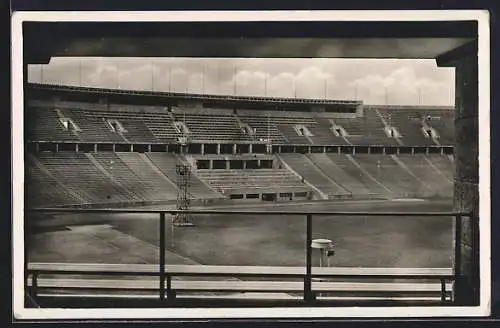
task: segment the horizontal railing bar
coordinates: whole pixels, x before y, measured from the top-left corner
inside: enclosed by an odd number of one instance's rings
[[[336,296],[317,296],[315,300],[326,301],[354,301],[358,302],[363,301],[369,302],[376,301],[402,301],[441,302],[441,296],[422,296],[418,297],[396,296],[359,296],[340,295]],[[292,296],[288,294],[280,293],[282,294],[274,294],[263,296],[259,295],[251,299],[247,294],[243,296],[238,294],[222,295],[183,295],[181,294],[176,296],[177,299],[216,300],[238,300],[263,301],[267,300],[276,301],[280,300],[301,301],[301,296]],[[119,294],[115,293],[111,294],[59,294],[46,292],[42,292],[37,297],[54,298],[75,298],[80,299],[84,298],[107,299],[137,299],[141,300],[148,299],[157,299],[157,293],[145,294],[138,294],[134,295],[128,294]]]
[[[470,216],[470,213],[452,212],[344,212],[332,212],[324,211],[312,212],[290,211],[241,211],[219,210],[164,210],[142,209],[91,209],[57,208],[38,208],[36,209],[27,209],[26,212],[43,213],[114,213],[137,214],[156,214],[165,213],[174,215],[183,213],[188,214],[213,215],[213,214],[228,215],[234,214],[241,215],[260,215],[264,216],[281,215],[302,215],[325,216],[404,216],[408,217],[423,216],[437,216],[441,217],[446,216]]]
[[[439,279],[454,280],[452,269],[442,268],[361,268],[341,267],[325,268],[313,267],[311,276],[318,278],[345,278],[354,279],[358,278],[371,279],[430,279],[435,280]],[[305,268],[299,267],[268,267],[230,266],[166,265],[166,276],[176,277],[187,276],[246,277],[262,277],[303,278],[306,273]],[[157,265],[137,264],[126,265],[114,264],[70,263],[35,263],[28,264],[28,272],[36,274],[72,275],[144,276],[159,276]]]
[[[354,279],[397,279],[420,280],[438,280],[442,279],[449,280],[454,280],[455,276],[451,274],[447,275],[440,275],[416,274],[412,275],[382,274],[316,274],[312,273],[310,277],[317,278],[331,278]],[[75,270],[71,271],[41,270],[33,270],[31,269],[27,271],[31,274],[62,275],[88,275],[121,276],[156,277],[160,276],[160,272],[150,272],[152,273],[142,272],[124,271],[120,272],[116,271],[107,271],[97,272],[79,271]],[[178,273],[166,272],[164,276],[179,277],[196,277],[200,276],[215,277],[239,277],[280,278],[304,278],[307,274],[270,274],[266,273],[258,274],[245,274],[223,273],[201,274],[203,273]]]

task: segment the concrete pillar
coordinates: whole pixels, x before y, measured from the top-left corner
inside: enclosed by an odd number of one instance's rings
[[[371,147],[368,147],[368,149],[367,153],[370,154],[371,154]]]
[[[246,166],[247,162],[246,160],[243,160],[243,169],[246,169],[247,165]]]
[[[78,152],[79,152],[79,145],[77,142],[75,145],[75,151]]]
[[[386,149],[384,146],[382,149],[382,154],[385,155],[386,153]]]
[[[204,144],[201,144],[201,154],[204,155],[205,154],[204,151]]]
[[[148,144],[148,152],[151,153],[152,145],[150,144]]]
[[[456,254],[457,258],[454,262],[454,268],[459,277],[456,282],[455,293],[455,299],[459,305],[479,305],[479,231],[478,227],[479,213],[479,200],[478,123],[478,66],[477,47],[476,43],[470,43],[438,58],[438,66],[455,67],[455,136],[456,140],[455,157],[454,212],[472,212],[471,218],[463,217],[459,228],[461,232],[458,236]]]
[[[59,145],[57,142],[55,146],[55,151],[58,152],[59,152]]]
[[[97,149],[98,147],[97,146],[99,145],[95,144],[94,145],[94,151],[96,154],[98,150]]]
[[[253,146],[254,145],[250,144],[249,145],[248,153],[253,153]]]
[[[217,154],[220,154],[221,148],[221,144],[217,144]]]
[[[411,155],[415,155],[415,150],[413,146],[411,149]]]
[[[232,151],[233,154],[236,154],[237,152],[237,144],[233,144]]]
[[[112,147],[112,151],[115,152],[116,150],[116,144],[113,144]]]
[[[209,169],[213,169],[213,160],[209,160]]]
[[[229,170],[230,168],[230,160],[227,160],[225,161],[226,165],[226,170]]]

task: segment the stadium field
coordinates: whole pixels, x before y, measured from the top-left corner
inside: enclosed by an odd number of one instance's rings
[[[170,264],[239,265],[301,266],[305,264],[305,216],[250,215],[197,215],[192,218],[195,227],[172,227],[168,225],[166,262]],[[330,261],[330,266],[383,267],[451,267],[453,231],[451,217],[326,217],[313,217],[313,238],[329,238],[336,244],[336,254]],[[36,219],[38,228],[33,230],[28,242],[30,261],[41,262],[134,263],[158,263],[158,215],[146,214],[59,214],[56,216]],[[451,200],[436,200],[376,201],[360,201],[266,204],[245,204],[206,209],[234,209],[240,211],[368,211],[375,212],[452,211]],[[313,253],[313,265],[318,265],[318,254]]]

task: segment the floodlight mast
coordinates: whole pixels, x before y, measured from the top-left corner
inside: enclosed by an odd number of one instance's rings
[[[189,142],[189,135],[185,129],[185,112],[184,115],[184,123],[183,136],[178,138],[179,156],[178,164],[176,165],[177,181],[177,209],[180,210],[186,211],[190,209],[191,196],[189,191],[191,172],[189,165],[185,164],[181,158],[185,153],[186,155]],[[173,220],[173,226],[193,226],[190,213],[177,213]]]

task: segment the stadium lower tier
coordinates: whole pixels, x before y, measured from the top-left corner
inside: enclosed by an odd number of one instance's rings
[[[453,157],[440,155],[386,155],[378,154],[352,155],[330,154],[273,154],[271,167],[244,169],[197,169],[195,160],[190,157],[167,153],[99,152],[92,153],[66,152],[29,153],[26,160],[26,207],[112,204],[163,203],[176,203],[181,183],[176,169],[179,164],[189,167],[191,173],[186,186],[190,200],[198,201],[231,199],[284,201],[300,198],[315,199],[424,198],[445,198],[453,196]]]

